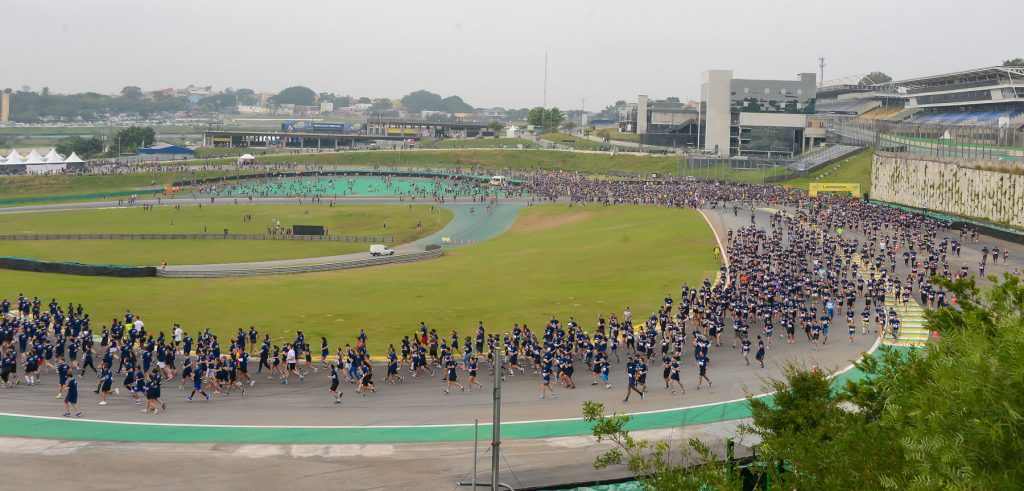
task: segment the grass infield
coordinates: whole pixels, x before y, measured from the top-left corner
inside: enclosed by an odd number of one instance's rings
[[[490,241],[449,251],[441,258],[419,263],[310,274],[217,279],[103,278],[0,270],[1,297],[16,298],[18,294],[85,304],[100,328],[106,319],[121,315],[126,308],[141,315],[151,331],[169,333],[172,323],[180,323],[190,334],[208,327],[222,336],[253,324],[279,341],[292,338],[301,328],[311,340],[327,335],[333,349],[340,342],[352,342],[361,327],[369,334],[371,353],[384,354],[388,343],[397,343],[424,321],[444,335],[453,329],[466,336],[482,320],[489,330],[508,330],[514,322],[540,328],[553,314],[564,322],[571,316],[590,331],[599,313],[621,312],[628,305],[641,319],[656,308],[665,293],[677,293],[683,283],[694,285],[714,275],[719,266],[712,253],[715,238],[702,217],[694,210],[626,206],[571,208],[559,204],[524,208],[509,231]]]
[[[394,237],[394,245],[410,242],[438,231],[452,218],[452,212],[441,208],[432,209],[429,205],[352,205],[330,207],[326,204],[308,205],[258,205],[241,204],[228,206],[182,206],[179,211],[169,205],[145,211],[141,207],[14,214],[2,215],[0,234],[53,234],[164,233],[168,234],[221,233],[226,227],[231,234],[265,234],[276,219],[285,229],[295,225],[325,225],[331,235]],[[343,254],[368,250],[370,244],[326,241],[258,240],[171,240],[44,240],[0,242],[3,255],[53,261],[70,261],[97,264],[157,265],[166,260],[170,264],[199,264],[271,260]],[[252,221],[243,221],[243,215],[252,216]],[[417,231],[418,221],[423,226]]]

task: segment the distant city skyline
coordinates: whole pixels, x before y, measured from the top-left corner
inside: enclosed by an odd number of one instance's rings
[[[879,70],[899,79],[994,65],[1024,55],[1024,31],[999,27],[1000,21],[1024,15],[1024,3],[1008,0],[978,0],[965,10],[946,0],[895,2],[867,0],[850,7],[803,0],[690,4],[686,2],[654,1],[629,4],[608,1],[520,2],[499,4],[458,0],[432,3],[399,0],[386,4],[295,0],[285,3],[262,0],[204,2],[193,0],[137,2],[132,1],[14,0],[3,3],[7,41],[25,39],[5,52],[0,88],[49,87],[52,93],[116,93],[129,84],[149,90],[192,85],[274,92],[296,84],[341,95],[397,98],[421,88],[446,96],[457,95],[475,107],[529,108],[543,104],[544,51],[549,55],[547,104],[567,110],[585,108],[596,111],[618,99],[635,100],[636,94],[697,100],[702,69],[732,69],[738,78],[795,79],[798,72],[818,72],[818,55],[826,57],[825,80]],[[955,33],[956,42],[943,43],[943,36]]]

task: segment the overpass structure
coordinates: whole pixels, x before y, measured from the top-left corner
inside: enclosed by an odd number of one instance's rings
[[[420,137],[447,138],[458,136],[465,137],[488,136],[489,128],[489,123],[468,121],[456,119],[441,121],[433,121],[410,119],[399,119],[372,117],[366,123],[366,134],[376,137],[395,137],[416,138]]]
[[[203,132],[203,146],[220,147],[282,148],[295,149],[318,149],[316,150],[351,148],[358,143],[364,144],[384,140],[389,140],[397,144],[409,139],[419,139],[417,135],[371,135],[363,133],[301,132],[292,132],[253,130],[208,130]]]

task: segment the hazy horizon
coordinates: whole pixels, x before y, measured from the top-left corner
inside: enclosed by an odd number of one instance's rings
[[[696,100],[702,69],[733,69],[736,77],[794,79],[799,72],[818,72],[818,55],[826,57],[825,81],[880,70],[897,79],[996,65],[1005,59],[1024,56],[1024,33],[1006,20],[1024,15],[1024,1],[982,0],[959,12],[952,2],[901,2],[863,1],[851,6],[799,0],[764,2],[701,3],[658,1],[628,3],[604,1],[524,2],[504,3],[453,1],[432,4],[400,0],[382,6],[372,3],[255,0],[202,2],[194,0],[136,2],[128,1],[16,0],[3,3],[7,43],[25,40],[6,51],[5,70],[0,72],[0,88],[49,87],[52,93],[98,92],[114,93],[131,84],[147,90],[192,85],[274,92],[295,84],[341,95],[397,98],[418,89],[459,96],[474,107],[533,107],[543,103],[545,49],[548,53],[547,105],[561,108],[598,110],[618,99],[635,100],[636,94]]]

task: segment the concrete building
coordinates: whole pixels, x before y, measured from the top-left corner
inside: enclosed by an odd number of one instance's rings
[[[797,80],[734,79],[732,70],[705,70],[701,77],[700,137],[701,147],[707,152],[722,156],[735,155],[752,155],[772,157],[794,156],[815,145],[823,142],[825,137],[824,124],[810,117],[815,112],[816,76],[812,73],[800,74]]]
[[[619,123],[619,132],[640,134],[639,143],[650,145],[674,147],[693,147],[696,143],[698,124],[698,111],[687,104],[662,100],[653,100],[646,95],[639,95],[636,103],[630,103],[620,112]]]

